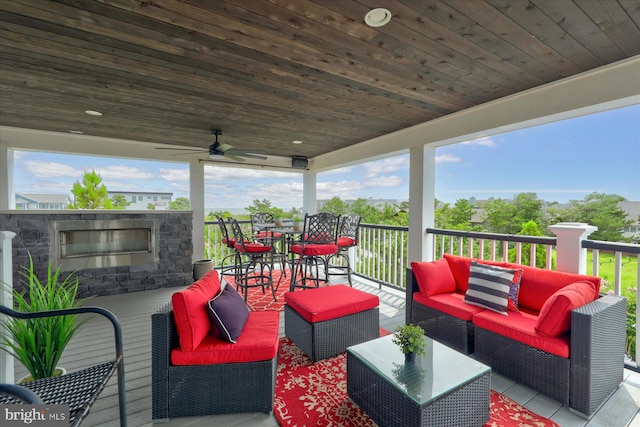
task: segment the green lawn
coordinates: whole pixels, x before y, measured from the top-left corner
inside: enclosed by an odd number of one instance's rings
[[[622,273],[621,284],[622,294],[628,298],[635,298],[638,282],[637,271],[638,273],[638,264],[637,257],[632,257],[623,256],[622,263]],[[601,292],[605,292],[609,290],[614,291],[614,267],[615,259],[614,254],[600,252],[599,257],[599,275],[603,280]],[[592,256],[592,252],[588,251],[587,274],[591,274]]]

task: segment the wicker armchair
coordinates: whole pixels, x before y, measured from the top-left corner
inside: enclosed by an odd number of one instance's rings
[[[157,420],[178,417],[232,413],[255,412],[272,412],[275,392],[277,357],[269,360],[255,362],[176,366],[171,364],[171,350],[179,345],[171,303],[167,303],[152,315],[152,419]]]
[[[31,382],[18,385],[12,385],[4,384],[0,385],[0,404],[14,404],[25,403],[32,404],[69,405],[69,427],[79,426],[85,418],[112,376],[117,372],[120,422],[121,427],[127,427],[127,421],[124,370],[124,361],[121,326],[115,315],[105,309],[98,307],[83,307],[43,312],[27,313],[18,312],[0,304],[0,313],[14,318],[27,319],[78,314],[94,313],[105,317],[112,323],[114,330],[115,352],[115,359],[58,377],[45,378]]]

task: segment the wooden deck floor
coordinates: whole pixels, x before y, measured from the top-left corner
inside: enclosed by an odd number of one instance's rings
[[[151,426],[151,352],[150,315],[171,298],[171,294],[180,288],[168,288],[92,299],[86,304],[104,307],[114,312],[121,322],[123,329],[125,353],[126,384],[129,427]],[[616,392],[588,422],[571,412],[560,404],[530,389],[498,375],[492,375],[492,388],[507,395],[538,414],[550,418],[563,427],[583,426],[588,427],[613,427],[640,426],[640,374],[625,369],[624,382]],[[113,353],[112,335],[107,321],[90,320],[73,339],[59,363],[70,371],[91,365],[101,360],[107,360]],[[405,293],[388,289],[379,290],[375,284],[354,277],[354,287],[380,296],[380,326],[392,332],[397,325],[404,323]],[[237,426],[278,426],[274,415],[260,414],[237,414],[173,419],[168,423],[158,424],[165,426]],[[82,426],[119,426],[116,387],[114,377],[97,402]],[[16,366],[16,378],[22,377],[25,373],[23,366]],[[281,318],[280,336],[284,336],[284,319]]]

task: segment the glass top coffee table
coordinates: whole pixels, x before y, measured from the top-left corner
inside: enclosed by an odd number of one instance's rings
[[[485,365],[442,344],[427,337],[426,355],[416,357],[415,363],[406,363],[399,347],[393,343],[390,335],[347,348],[347,389],[349,397],[356,403],[380,426],[481,426],[489,421],[490,389],[490,368]]]

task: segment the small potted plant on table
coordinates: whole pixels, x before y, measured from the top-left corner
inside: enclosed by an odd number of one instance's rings
[[[426,345],[426,342],[423,329],[417,325],[407,324],[409,325],[401,325],[397,327],[396,331],[393,335],[392,342],[400,347],[401,351],[405,356],[405,362],[410,363],[414,363],[416,355],[420,356],[426,353],[425,349]]]
[[[302,231],[302,221],[303,221],[301,217],[297,217],[297,216],[293,218],[293,230],[296,231]]]
[[[0,349],[5,351],[12,355],[21,362],[30,374],[22,381],[28,381],[55,376],[62,375],[65,371],[57,366],[64,349],[83,322],[78,322],[77,315],[69,315],[30,319],[26,320],[8,317],[2,321],[2,325],[7,333],[0,336]],[[60,268],[53,271],[51,263],[48,264],[46,281],[41,282],[36,275],[33,260],[29,254],[29,267],[22,266],[21,274],[25,288],[22,292],[12,288],[15,310],[22,312],[36,312],[72,308],[81,306],[84,301],[76,299],[79,281],[70,274],[64,280],[60,276]]]

